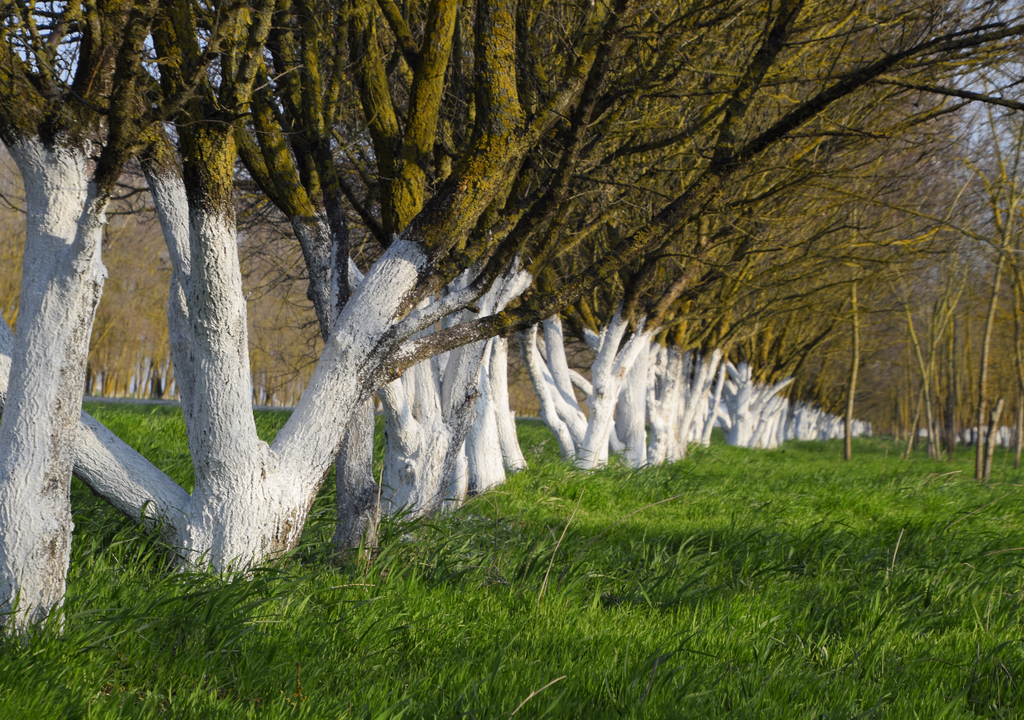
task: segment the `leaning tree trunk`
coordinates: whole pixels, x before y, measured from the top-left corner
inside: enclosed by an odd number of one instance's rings
[[[25,246],[18,320],[10,368],[8,391],[0,429],[0,616],[16,607],[12,625],[19,628],[41,620],[63,601],[73,525],[71,518],[70,487],[91,329],[106,273],[100,258],[106,204],[89,178],[89,159],[85,151],[74,147],[48,146],[35,137],[7,146],[24,180],[27,207]]]
[[[852,459],[852,427],[860,349],[859,340],[859,327],[857,313],[857,286],[854,282],[851,287],[852,331],[852,350],[851,365],[846,412],[844,434],[844,458],[848,461]]]
[[[555,391],[547,369],[547,365],[542,358],[537,346],[538,327],[534,326],[518,334],[520,354],[539,401],[541,418],[554,435],[559,446],[562,460],[570,460],[576,455],[576,445],[568,425],[559,414],[555,398]]]
[[[177,547],[190,498],[187,492],[104,426],[85,412],[80,412],[75,440],[73,474],[95,493],[109,502],[127,518],[142,525],[149,531],[159,529],[164,540],[170,547]],[[6,402],[14,336],[6,322],[0,318],[0,412]]]

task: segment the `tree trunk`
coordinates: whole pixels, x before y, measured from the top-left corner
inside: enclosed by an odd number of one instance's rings
[[[950,324],[950,332],[948,352],[947,370],[949,387],[947,392],[946,413],[946,439],[948,458],[952,460],[957,444],[957,433],[956,414],[958,401],[956,363],[956,319],[953,315]]]
[[[641,348],[633,365],[623,380],[615,410],[615,427],[618,438],[624,445],[623,456],[627,465],[633,468],[641,468],[647,464],[647,433],[646,429],[647,411],[646,405],[650,348]]]
[[[677,429],[677,438],[674,460],[686,458],[691,437],[702,438],[705,428],[703,423],[707,421],[711,388],[723,355],[721,350],[715,349],[708,358],[694,356],[693,367],[693,380],[689,385],[684,372],[683,388],[685,399]],[[699,421],[699,430],[695,432],[695,426]]]
[[[79,148],[49,147],[31,137],[8,146],[24,180],[27,205],[26,232],[19,311],[9,375],[8,393],[0,426],[0,572],[0,615],[14,609],[13,626],[20,629],[39,621],[63,601],[72,532],[70,490],[89,341],[96,308],[106,274],[100,258],[106,204],[89,178],[89,158]]]
[[[924,391],[923,386],[919,393],[915,410],[909,429],[907,444],[903,459],[906,460],[910,458],[917,438],[918,428],[924,397]]]
[[[489,377],[499,442],[503,462],[506,472],[513,473],[526,469],[527,463],[519,443],[513,414],[510,409],[508,390],[508,343],[507,338],[494,338],[490,362]]]
[[[583,469],[595,469],[607,465],[610,439],[613,429],[613,413],[623,381],[640,355],[648,351],[653,333],[644,330],[642,322],[622,348],[618,349],[626,330],[627,323],[618,312],[600,335],[599,346],[592,370],[593,392],[588,400],[589,410],[585,436],[577,454],[576,464]]]
[[[375,424],[373,400],[368,400],[359,406],[355,415],[347,426],[336,464],[336,507],[337,519],[333,542],[338,553],[359,547],[362,542],[367,547],[377,547],[377,526],[380,515],[381,488],[372,475],[372,466]]]
[[[474,495],[484,492],[503,483],[505,479],[505,470],[501,445],[498,430],[497,417],[498,409],[493,390],[493,380],[491,376],[491,360],[494,350],[494,339],[487,342],[478,382],[479,397],[476,403],[475,419],[465,444],[469,482],[469,492]]]
[[[997,261],[982,345],[979,371],[977,425],[979,435],[985,424],[985,414],[987,403],[987,389],[988,361],[991,345],[991,339],[998,302],[998,297],[1004,265],[1004,256],[1001,252]],[[976,442],[975,473],[975,480],[984,480],[984,450],[980,439]]]
[[[1004,400],[1001,396],[997,402],[995,407],[992,412],[985,441],[985,459],[983,467],[983,475],[982,480],[986,481],[991,477],[992,462],[996,445],[1000,419],[1004,404]]]
[[[539,401],[541,418],[553,433],[559,446],[563,460],[569,460],[576,455],[576,447],[567,425],[558,414],[553,394],[553,383],[548,379],[547,366],[541,357],[537,345],[537,325],[518,334],[520,353],[534,389]]]
[[[506,478],[506,471],[517,472],[526,466],[518,440],[508,401],[507,368],[507,342],[502,338],[492,338],[486,342],[478,374],[478,399],[476,405],[476,418],[466,440],[466,470],[468,474],[469,490],[474,494],[485,492],[503,483]],[[478,303],[479,315],[492,314],[504,310],[508,303],[523,293],[531,282],[531,276],[518,268],[518,261]]]
[[[650,361],[651,369],[647,403],[650,424],[649,445],[647,451],[647,463],[653,465],[675,461],[676,427],[679,417],[679,406],[684,400],[682,393],[682,378],[683,354],[674,346],[665,346],[659,345],[652,354]]]
[[[739,447],[748,447],[752,435],[754,419],[751,410],[754,388],[750,366],[746,363],[741,363],[734,368],[731,364],[727,365],[731,383],[726,388],[732,391],[728,394],[726,402],[731,418],[731,426],[726,434],[726,441],[729,445]]]
[[[437,357],[417,364],[379,391],[385,415],[385,453],[382,486],[382,509],[387,514],[406,513],[413,517],[426,516],[440,511],[449,497],[460,504],[469,490],[468,475],[454,475],[465,440],[475,418],[474,408],[477,395],[477,379],[483,349],[474,346],[453,350],[443,370]],[[473,357],[461,357],[469,352]]]
[[[851,285],[852,335],[853,339],[851,363],[845,421],[844,436],[844,458],[847,462],[852,459],[852,439],[853,435],[852,428],[860,348],[859,327],[857,313],[857,286],[856,282]]]
[[[1018,397],[1016,411],[1014,445],[1015,449],[1014,470],[1020,469],[1020,463],[1022,452],[1022,437],[1024,437],[1024,396],[1018,391]]]
[[[708,412],[708,418],[704,426],[701,442],[704,447],[710,446],[711,437],[715,423],[718,417],[722,393],[726,382],[727,374],[727,362],[722,362],[719,367],[718,378]]]

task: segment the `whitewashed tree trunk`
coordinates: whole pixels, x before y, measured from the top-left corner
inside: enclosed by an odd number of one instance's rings
[[[584,469],[593,469],[607,464],[609,451],[621,446],[613,443],[615,410],[624,379],[641,353],[648,351],[654,331],[645,331],[642,322],[620,351],[619,346],[626,332],[628,324],[618,311],[601,333],[587,338],[588,343],[597,353],[591,369],[592,381],[587,381],[567,366],[560,322],[547,322],[543,358],[538,347],[536,327],[520,334],[520,352],[541,405],[541,416],[556,437],[564,460],[575,459],[575,464]],[[589,413],[586,417],[561,386],[565,380],[581,389],[588,394]],[[556,381],[555,375],[563,377],[563,381]]]
[[[647,461],[651,466],[674,459],[677,434],[676,427],[680,417],[680,409],[685,401],[683,390],[683,355],[675,346],[667,347],[659,345],[651,357],[647,405],[650,424],[650,441],[647,452]]]
[[[776,423],[774,446],[778,447],[786,441],[786,430],[790,415],[789,409],[790,407],[790,402],[788,398],[783,399],[783,405]]]
[[[506,470],[516,472],[525,467],[525,461],[518,443],[508,401],[507,372],[507,344],[503,338],[494,338],[486,342],[479,374],[476,417],[465,442],[469,492],[475,494],[482,493],[504,482]],[[511,269],[484,295],[479,304],[479,316],[502,312],[510,301],[522,294],[531,283],[531,275],[521,270],[517,261]]]
[[[705,447],[710,446],[711,435],[716,422],[721,413],[721,399],[727,378],[727,363],[723,362],[719,366],[718,378],[710,404],[701,436],[701,444]]]
[[[494,341],[490,340],[487,344],[479,373],[478,391],[479,395],[476,404],[474,421],[465,442],[467,461],[468,492],[474,494],[482,493],[505,482],[505,471],[497,423],[497,411],[490,375]]]
[[[726,434],[726,443],[732,446],[748,447],[753,431],[754,416],[751,411],[751,405],[754,387],[751,375],[751,367],[746,363],[741,363],[738,367],[727,364],[730,381],[727,385],[728,394],[726,400],[731,420],[731,425]]]
[[[375,547],[377,539],[377,524],[380,514],[380,486],[373,478],[372,468],[374,437],[374,411],[372,399],[358,406],[356,413],[346,428],[339,455],[335,464],[336,502],[337,519],[333,541],[335,548],[340,551],[359,547],[362,542],[368,547]]]
[[[426,265],[426,255],[415,242],[397,238],[363,280],[341,312],[305,392],[271,448],[257,439],[251,410],[244,308],[231,215],[188,206],[187,234],[182,224],[181,178],[171,172],[152,179],[169,247],[181,246],[183,236],[188,238],[189,254],[170,252],[187,307],[173,330],[173,349],[188,351],[175,359],[196,479],[183,540],[184,551],[192,562],[222,569],[247,567],[296,546],[312,500],[337,452],[349,421],[387,374],[386,363],[399,342],[432,323],[434,315],[404,311],[403,304]],[[452,307],[460,296],[442,306]]]
[[[17,628],[38,621],[63,601],[71,538],[70,484],[92,322],[106,274],[100,257],[107,199],[97,197],[96,187],[89,179],[89,159],[83,148],[44,145],[38,138],[28,138],[7,146],[23,177],[27,205],[26,232],[18,322],[11,359],[9,389],[0,426],[0,577],[0,613],[9,612],[17,599],[18,607],[12,623]]]
[[[556,411],[568,430],[575,448],[579,448],[583,442],[587,429],[587,419],[577,401],[572,386],[572,372],[568,367],[564,339],[561,322],[558,315],[543,321],[543,343],[538,337],[538,344],[543,361],[543,376],[551,390],[551,396]]]
[[[627,328],[627,322],[617,311],[611,322],[600,334],[597,354],[592,369],[593,392],[588,399],[589,410],[585,436],[577,454],[576,464],[583,469],[595,469],[607,464],[610,438],[613,428],[613,415],[618,395],[625,377],[640,354],[648,350],[653,332],[644,330],[643,320],[638,324],[638,328],[622,348],[618,349]]]
[[[551,381],[546,362],[542,359],[537,346],[537,327],[533,326],[528,330],[520,332],[518,336],[521,356],[539,401],[541,418],[552,432],[558,443],[563,461],[575,458],[576,446],[568,426],[558,413],[554,397],[553,381]]]
[[[500,449],[505,470],[510,474],[526,469],[527,463],[519,443],[513,414],[510,409],[508,389],[508,341],[504,338],[494,338],[490,362],[489,377]]]
[[[161,528],[163,539],[173,547],[177,546],[190,499],[187,492],[87,413],[80,412],[75,442],[73,474],[98,495],[108,501],[128,518],[143,525],[150,530]],[[6,402],[14,336],[6,322],[0,319],[0,411]]]
[[[726,365],[730,378],[727,388],[727,404],[731,418],[731,426],[727,432],[727,443],[734,446],[751,448],[760,446],[763,441],[770,441],[771,414],[781,410],[781,400],[775,401],[778,393],[792,382],[794,378],[787,378],[770,387],[755,386],[750,366],[746,363],[741,363],[737,368],[730,364]]]
[[[476,390],[475,376],[471,377],[460,358],[452,357],[441,372],[437,357],[417,364],[378,392],[384,409],[386,437],[382,487],[382,510],[387,514],[403,512],[415,517],[439,512],[451,493],[455,502],[462,502],[468,489],[468,478],[454,473],[464,440],[472,424]]]
[[[715,349],[707,359],[694,354],[692,363],[693,375],[692,380],[684,376],[685,401],[677,430],[678,436],[675,455],[671,460],[678,460],[686,457],[689,442],[702,437],[704,430],[704,420],[706,416],[715,376],[722,358],[722,351]]]
[[[385,410],[387,442],[385,452],[383,489],[385,512],[405,512],[415,516],[438,512],[447,499],[453,508],[463,502],[467,494],[481,492],[505,480],[489,369],[492,341],[484,341],[461,347],[413,367],[379,393]],[[478,303],[479,315],[488,315],[501,310],[530,284],[530,277],[516,266],[500,278]],[[465,273],[449,290],[455,294],[470,285],[473,273]],[[468,312],[452,318],[449,322],[458,322],[471,316]]]
[[[626,464],[633,468],[641,468],[647,464],[647,432],[646,428],[648,383],[650,345],[644,348],[640,348],[631,368],[624,377],[615,410],[615,428],[617,436],[624,446],[622,453]]]

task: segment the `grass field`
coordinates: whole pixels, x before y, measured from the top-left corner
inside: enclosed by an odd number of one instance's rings
[[[972,482],[969,450],[947,464],[918,457],[903,463],[896,446],[882,439],[857,441],[853,463],[839,461],[840,443],[791,443],[777,451],[746,451],[715,444],[677,465],[634,471],[617,466],[598,472],[575,471],[558,462],[556,445],[542,425],[524,422],[519,431],[531,468],[451,516],[389,527],[376,560],[338,568],[330,560],[332,485],[319,497],[302,546],[292,557],[245,580],[172,572],[162,549],[76,483],[73,494],[76,527],[63,634],[46,628],[24,643],[0,641],[0,718],[214,717],[377,718],[688,718],[1023,717],[1024,484],[999,452],[991,484]],[[180,411],[164,407],[100,406],[87,408],[187,487],[192,481]],[[281,412],[259,415],[260,431],[269,439],[286,418]]]

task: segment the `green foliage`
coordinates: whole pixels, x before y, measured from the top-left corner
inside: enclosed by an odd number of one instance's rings
[[[1020,600],[1024,591],[1024,494],[1006,460],[998,455],[991,485],[971,481],[969,452],[946,464],[919,457],[903,463],[895,446],[882,439],[858,441],[851,464],[840,461],[841,443],[790,443],[778,451],[744,451],[716,443],[676,465],[633,471],[617,465],[596,473],[573,470],[558,461],[556,444],[542,425],[524,421],[519,430],[531,469],[453,514],[427,521],[389,525],[377,556],[339,564],[329,556],[332,483],[317,501],[303,545],[294,556],[245,578],[173,572],[162,548],[75,482],[73,501],[76,527],[67,603],[50,625],[23,641],[0,640],[0,718],[223,717],[665,718],[1018,717],[1024,704]],[[89,408],[187,486],[192,479],[179,410],[119,405]],[[273,435],[287,416],[273,412],[257,417],[264,438]]]

